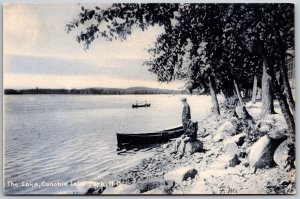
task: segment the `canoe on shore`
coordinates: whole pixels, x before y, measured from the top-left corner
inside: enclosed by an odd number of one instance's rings
[[[136,104],[132,104],[132,108],[146,107],[150,107],[151,106],[150,102],[149,104],[145,103],[147,104],[140,105]]]
[[[183,133],[183,127],[181,126],[179,127],[168,129],[161,131],[150,133],[133,134],[129,134],[117,133],[117,140],[119,148],[121,146],[122,146],[130,144],[137,145],[152,144],[157,143],[166,142],[171,139],[174,138],[180,137]]]

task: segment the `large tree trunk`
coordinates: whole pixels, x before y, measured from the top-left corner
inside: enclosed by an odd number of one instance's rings
[[[255,104],[256,102],[257,88],[257,78],[258,77],[254,76],[253,88],[252,95],[252,103]]]
[[[234,85],[236,92],[237,95],[240,103],[240,107],[236,107],[236,112],[239,118],[241,118],[253,121],[253,118],[252,117],[247,110],[245,106],[245,104],[240,94],[240,92],[237,84],[236,83],[235,79],[234,81]]]
[[[277,34],[278,39],[278,43],[280,54],[281,59],[280,60],[280,67],[281,79],[280,84],[281,86],[283,82],[284,90],[284,92],[287,98],[287,100],[293,112],[295,111],[295,101],[294,101],[291,89],[288,78],[287,68],[286,63],[286,55],[287,47],[284,43],[280,36],[279,32],[278,31],[274,33]]]
[[[275,95],[279,102],[280,107],[283,115],[287,124],[289,131],[295,134],[295,123],[294,118],[289,108],[289,106],[286,97],[283,93],[282,90],[284,89],[280,89],[280,86],[278,82],[275,78],[272,78],[276,80],[274,80],[273,87],[275,91]]]
[[[263,67],[262,86],[262,109],[261,116],[264,116],[268,114],[275,114],[274,107],[272,92],[271,85],[271,77],[269,71],[268,63],[267,63],[266,59],[263,59]]]
[[[288,129],[291,133],[295,134],[295,123],[294,118],[291,112],[288,104],[286,95],[284,93],[285,87],[283,82],[283,78],[282,74],[276,76],[276,74],[274,70],[271,74],[270,72],[271,80],[271,85],[275,95],[279,102],[279,103],[283,117],[284,117],[288,127]],[[278,63],[281,64],[283,63]],[[277,79],[278,77],[278,81]]]
[[[237,96],[239,100],[241,106],[244,106],[245,104],[243,100],[238,87],[235,80],[234,79],[234,84]]]
[[[222,89],[221,92],[221,93],[224,99],[224,102],[227,106],[229,103],[227,97],[223,91]]]
[[[214,82],[211,81],[213,81],[211,77],[209,77],[209,87],[212,100],[213,104],[213,110],[215,114],[215,115],[219,116],[220,114],[219,104],[218,101],[217,96],[215,91]]]
[[[285,55],[282,59],[282,61],[280,65],[280,72],[282,79],[284,87],[284,91],[286,95],[287,99],[288,102],[290,107],[291,107],[292,112],[296,111],[295,110],[295,101],[294,101],[290,85],[288,78],[288,76],[286,66]]]
[[[295,124],[293,116],[289,108],[289,106],[285,97],[281,92],[278,96],[278,100],[281,108],[282,113],[286,121],[288,127],[290,131],[294,134],[295,134]]]

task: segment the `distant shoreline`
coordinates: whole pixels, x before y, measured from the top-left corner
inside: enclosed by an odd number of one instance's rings
[[[4,94],[7,95],[19,95],[38,94],[52,94],[73,95],[138,95],[142,94],[146,95],[155,94],[188,94],[188,92],[186,91],[174,90],[162,89],[143,87],[131,87],[126,89],[118,88],[95,88],[73,89],[52,89],[46,88],[24,89],[4,89]]]

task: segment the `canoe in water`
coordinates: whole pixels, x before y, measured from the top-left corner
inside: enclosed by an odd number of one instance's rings
[[[150,102],[149,104],[138,105],[136,104],[132,104],[132,108],[146,107],[150,107],[151,106]]]
[[[171,139],[179,137],[184,133],[183,128],[181,125],[180,127],[179,127],[168,129],[161,131],[150,133],[133,134],[129,134],[117,133],[117,138],[118,146],[120,146],[128,144],[138,145],[149,144],[157,143],[166,142]]]

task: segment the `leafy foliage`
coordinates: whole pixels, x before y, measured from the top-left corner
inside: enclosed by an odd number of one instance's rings
[[[67,25],[67,31],[71,31],[83,24],[90,24],[77,37],[77,42],[83,42],[86,50],[96,38],[103,37],[110,41],[116,39],[125,40],[135,27],[146,31],[149,26],[157,24],[164,27],[165,32],[158,37],[154,48],[148,50],[152,56],[151,60],[144,63],[149,66],[149,72],[157,74],[159,81],[168,82],[178,79],[183,79],[187,81],[187,87],[191,90],[197,88],[208,89],[209,78],[214,82],[216,88],[228,91],[233,89],[233,80],[239,83],[241,88],[251,89],[254,74],[259,77],[262,75],[262,59],[266,58],[271,66],[270,70],[275,74],[282,58],[286,54],[286,50],[294,47],[294,4],[113,4],[108,7],[101,8],[97,6],[93,9],[87,9],[83,7],[79,17]]]

